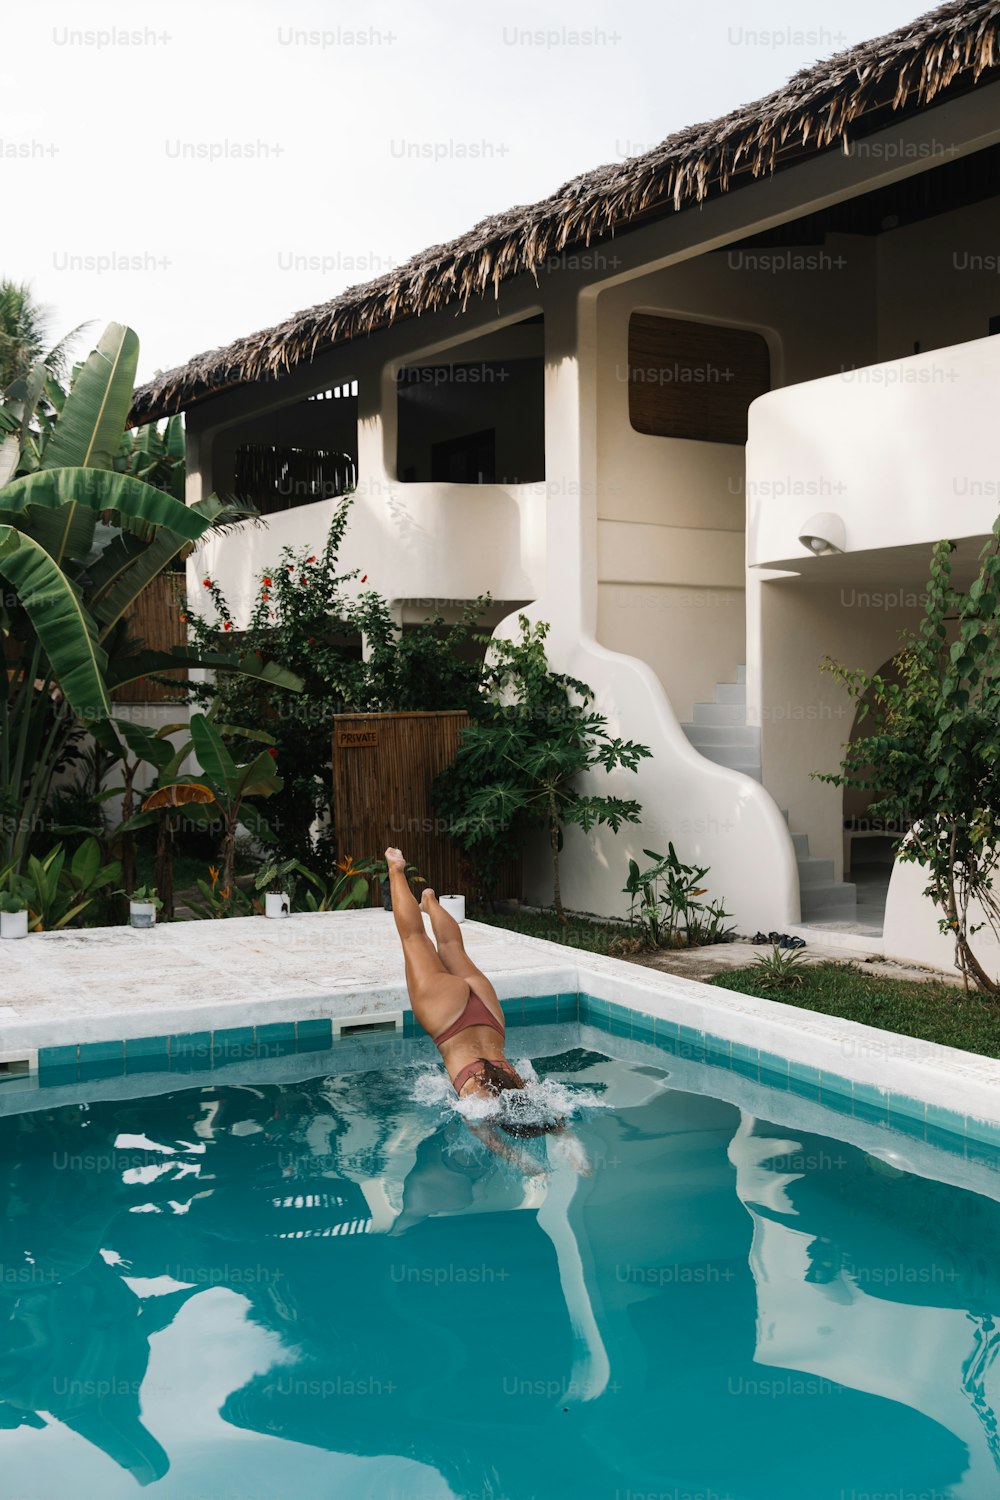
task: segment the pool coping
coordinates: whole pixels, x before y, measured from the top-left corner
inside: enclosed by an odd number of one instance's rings
[[[24,1058],[32,1071],[0,1082],[4,1094],[45,1083],[67,1068],[79,1078],[101,1076],[101,1070],[152,1071],[165,1059],[178,1071],[201,1070],[223,1051],[222,1061],[324,1047],[333,1021],[352,1016],[376,1019],[402,1011],[405,1031],[414,1027],[403,982],[401,958],[389,914],[375,911],[301,915],[279,923],[253,917],[225,923],[176,924],[158,929],[153,940],[128,928],[38,935],[16,944],[18,963],[4,966],[5,983],[0,1002],[0,1058]],[[781,1090],[865,1117],[904,1121],[928,1140],[938,1132],[970,1138],[988,1149],[1000,1148],[1000,1061],[645,968],[469,921],[466,939],[504,1001],[555,1019],[595,1022],[610,1032],[688,1050]],[[113,966],[115,953],[122,956],[122,972],[109,974],[100,993],[79,1010],[59,959],[98,952]],[[188,986],[165,1003],[137,1004],[135,986],[154,954]],[[21,1009],[17,978],[28,981],[27,957],[36,994],[47,966],[63,988],[55,996]],[[364,983],[344,972],[362,954],[370,975]],[[237,978],[258,988],[253,999],[233,988]],[[268,970],[289,956],[290,977]],[[225,996],[202,997],[221,985]]]

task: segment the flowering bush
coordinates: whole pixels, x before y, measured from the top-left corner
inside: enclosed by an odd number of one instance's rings
[[[217,721],[220,727],[240,725],[263,729],[272,737],[285,788],[272,798],[268,817],[282,852],[333,876],[336,852],[330,805],[331,726],[335,713],[479,708],[479,666],[486,639],[476,634],[476,618],[486,601],[474,601],[461,623],[449,626],[438,613],[400,632],[387,600],[372,588],[358,593],[347,585],[368,582],[362,570],[340,571],[339,552],[347,525],[350,501],[346,499],[338,508],[322,551],[284,549],[276,563],[261,574],[249,619],[242,629],[217,581],[205,574],[202,581],[208,609],[188,622],[196,644],[212,650],[234,632],[241,634],[241,649],[255,654],[262,662],[290,666],[305,682],[301,694],[276,694],[265,683],[246,678],[191,686],[194,700],[218,699]],[[317,839],[312,830],[317,824],[327,831]]]

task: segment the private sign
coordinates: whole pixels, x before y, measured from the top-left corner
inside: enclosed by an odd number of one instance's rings
[[[338,748],[370,747],[378,744],[378,729],[354,730],[338,727],[336,731],[336,744]]]

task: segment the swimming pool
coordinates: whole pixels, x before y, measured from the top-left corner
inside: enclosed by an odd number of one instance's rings
[[[185,1079],[157,1074],[45,1091],[0,1118],[3,1207],[0,1452],[5,1500],[118,1500],[145,1486],[165,1500],[269,1500],[604,1497],[610,1500],[867,1500],[988,1500],[1000,1493],[997,1440],[1000,1184],[995,1152],[835,1112],[703,1060],[581,1024],[526,1026],[510,1040],[571,1121],[574,1151],[543,1141],[515,1142],[517,1161],[488,1152],[454,1108],[429,1043],[386,1036]]]

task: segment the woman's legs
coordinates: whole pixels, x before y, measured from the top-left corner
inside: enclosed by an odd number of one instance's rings
[[[421,896],[420,909],[429,915],[439,957],[448,973],[467,980],[471,988],[486,1002],[495,1006],[498,1019],[502,1019],[502,1010],[492,984],[470,958],[465,949],[460,925],[441,905],[433,890],[426,887]]]
[[[448,971],[425,930],[420,909],[410,889],[405,872],[405,858],[398,849],[386,849],[394,921],[403,949],[407,986],[414,1015],[421,1026],[432,1035],[440,1034],[458,1017],[468,997],[469,984]]]

